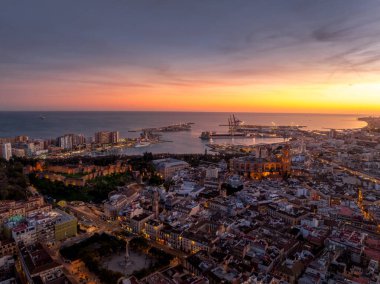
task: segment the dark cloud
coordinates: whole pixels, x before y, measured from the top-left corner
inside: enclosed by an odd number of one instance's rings
[[[327,42],[341,41],[354,40],[354,41],[371,38],[375,37],[380,35],[380,29],[377,28],[380,22],[380,17],[370,18],[360,18],[348,19],[342,23],[343,22],[335,21],[328,25],[324,25],[313,30],[311,34],[312,38],[318,41]],[[361,21],[358,23],[351,23],[359,20]]]

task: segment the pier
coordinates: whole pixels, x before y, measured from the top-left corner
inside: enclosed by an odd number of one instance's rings
[[[182,123],[165,126],[162,127],[146,128],[131,130],[127,131],[129,132],[136,132],[140,131],[145,132],[174,132],[189,131],[191,130],[191,126],[195,123],[192,122],[185,122],[187,123]]]

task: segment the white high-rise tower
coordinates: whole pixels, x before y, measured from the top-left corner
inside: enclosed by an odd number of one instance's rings
[[[12,152],[11,143],[2,143],[4,144],[0,144],[1,148],[0,146],[0,157],[3,158],[8,161],[12,156]]]

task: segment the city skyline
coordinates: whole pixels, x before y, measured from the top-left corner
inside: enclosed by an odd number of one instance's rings
[[[348,1],[310,2],[291,0],[287,1],[205,1],[201,2],[185,1],[93,1],[52,3],[43,1],[4,1],[0,6],[0,110],[37,110],[155,111],[271,112],[288,113],[315,113],[380,114],[380,85],[377,80],[380,69],[380,46],[377,39],[380,33],[380,3],[376,1]]]
[[[0,9],[0,283],[57,284],[157,284],[271,284],[380,283],[380,0],[80,0],[2,0]]]

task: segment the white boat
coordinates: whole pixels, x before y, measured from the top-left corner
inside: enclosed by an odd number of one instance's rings
[[[150,145],[152,143],[145,141],[142,141],[138,142],[135,146],[135,148],[146,147]]]

